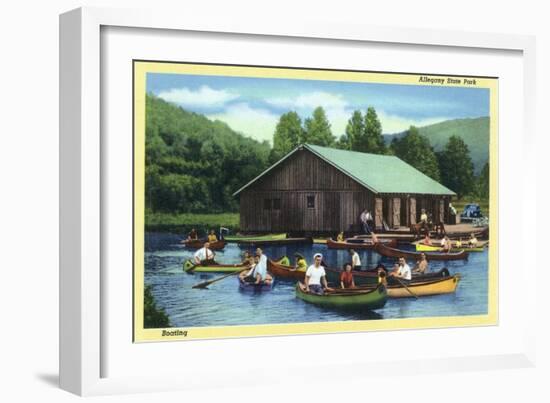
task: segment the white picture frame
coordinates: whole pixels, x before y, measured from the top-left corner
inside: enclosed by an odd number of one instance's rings
[[[384,28],[307,20],[283,25],[273,22],[237,18],[218,20],[151,10],[114,10],[98,8],[80,8],[60,16],[60,291],[60,384],[62,388],[80,395],[88,395],[182,389],[193,387],[208,387],[208,383],[179,376],[170,377],[102,376],[102,356],[110,353],[103,348],[102,315],[106,315],[101,286],[102,251],[105,246],[101,237],[102,181],[109,172],[103,172],[101,134],[101,27],[121,27],[253,35],[259,38],[282,37],[298,41],[302,38],[319,38],[343,41],[369,42],[477,49],[481,51],[491,49],[521,52],[523,75],[517,78],[523,81],[524,94],[523,109],[523,153],[524,169],[534,172],[535,159],[531,158],[534,148],[535,41],[529,36],[399,28]],[[402,360],[384,364],[387,372],[407,371],[421,364],[429,372],[505,367],[521,367],[534,365],[535,318],[528,317],[521,325],[526,337],[522,348],[496,355],[465,357],[448,357],[442,352],[441,358],[419,359],[405,354]],[[374,363],[359,359],[352,363],[341,363],[348,368],[374,368]],[[213,376],[209,386],[222,386],[240,379],[231,377],[224,379]],[[524,302],[527,311],[535,312],[536,296],[532,292]],[[527,176],[521,186],[534,189],[535,176]],[[277,344],[277,338],[263,338],[260,343]],[[526,224],[519,230],[524,243],[527,229]],[[205,369],[199,369],[198,374],[206,374]],[[224,361],[223,354],[215,358]],[[527,263],[533,263],[534,256]]]

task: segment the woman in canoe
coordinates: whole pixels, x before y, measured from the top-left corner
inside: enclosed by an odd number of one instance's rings
[[[245,265],[251,266],[254,265],[254,258],[250,252],[249,251],[245,251],[243,254],[243,257],[242,264]]]
[[[213,243],[217,242],[218,240],[217,236],[215,235],[215,231],[213,230],[212,229],[208,235],[208,242]]]
[[[450,253],[452,248],[452,243],[447,235],[443,239],[442,247],[442,251],[445,253]]]
[[[342,273],[340,275],[340,287],[343,289],[355,288],[356,287],[354,282],[351,262],[350,264],[349,262],[344,264]]]
[[[424,246],[425,245],[427,245],[431,246],[432,244],[431,238],[430,237],[429,232],[427,232],[423,241]]]
[[[244,272],[240,274],[241,279],[246,282],[251,283],[258,284],[262,283],[266,284],[270,284],[273,280],[272,276],[267,272],[267,258],[262,254],[257,254],[254,258],[254,265],[248,272]],[[262,257],[263,257],[266,262],[262,263]]]
[[[462,248],[462,240],[460,237],[455,243],[455,248],[459,249]]]
[[[192,228],[192,229],[187,238],[187,241],[196,240],[198,240],[198,236],[197,232],[195,228]]]
[[[425,253],[422,252],[420,255],[420,260],[417,262],[413,271],[414,274],[424,274],[428,272],[428,262]]]
[[[474,233],[471,233],[471,235],[468,241],[468,245],[471,249],[472,248],[478,247],[477,246],[478,241]]]
[[[322,254],[318,253],[314,255],[314,263],[308,267],[305,277],[305,282],[304,287],[301,287],[304,292],[318,294],[322,295],[326,291],[332,291],[332,289],[328,287],[328,284],[326,278],[326,273],[324,268],[321,264],[323,258]]]
[[[306,271],[307,269],[307,263],[304,256],[303,256],[299,253],[295,253],[294,255],[296,259],[295,261],[295,265],[293,270],[297,270]]]
[[[344,242],[344,234],[345,233],[341,232],[339,233],[338,234],[336,240],[338,242]]]

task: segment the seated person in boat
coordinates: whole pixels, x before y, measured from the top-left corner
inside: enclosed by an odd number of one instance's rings
[[[455,248],[459,249],[462,248],[462,240],[460,237],[455,243]]]
[[[243,258],[242,263],[243,265],[250,266],[254,265],[254,258],[250,252],[249,251],[245,251],[243,254]]]
[[[314,263],[308,267],[305,277],[305,287],[301,289],[305,292],[323,295],[324,291],[328,291],[332,290],[328,286],[326,278],[326,273],[324,268],[321,264],[323,257],[320,253],[314,254]]]
[[[425,253],[421,253],[419,261],[416,264],[413,270],[413,274],[424,274],[428,273],[428,262]]]
[[[258,254],[258,252],[254,258],[254,266],[247,272],[241,273],[240,277],[246,282],[258,284],[262,283],[269,284],[274,280],[267,271],[267,260],[266,256],[262,253]]]
[[[343,270],[340,275],[340,284],[341,288],[346,289],[351,288],[355,288],[355,284],[354,282],[351,263],[348,262],[343,265]]]
[[[194,258],[195,264],[203,264],[214,261],[215,255],[213,251],[209,249],[210,244],[208,243],[210,242],[205,242],[203,248],[198,249],[194,254]]]
[[[212,229],[208,235],[208,242],[213,243],[217,242],[218,240],[217,236],[215,235],[215,231],[213,230]]]
[[[345,233],[341,232],[339,233],[338,234],[336,240],[338,242],[344,242],[344,234]]]
[[[361,262],[360,258],[358,254],[355,250],[351,249],[350,248],[349,253],[351,257],[351,262],[353,270],[361,270]]]
[[[424,240],[423,239],[423,244],[426,245],[431,246],[432,244],[432,243],[429,233],[426,233]]]
[[[402,258],[399,258],[397,271],[392,271],[390,274],[391,277],[396,277],[405,280],[411,280],[412,278],[412,274],[410,266],[407,264],[404,257],[400,257]]]
[[[478,242],[477,238],[476,238],[474,233],[472,233],[468,241],[468,245],[470,248],[474,248],[477,247]]]
[[[451,251],[452,247],[452,243],[447,235],[443,238],[442,247],[442,251],[446,253],[448,253]]]
[[[294,255],[296,259],[294,268],[293,269],[293,270],[306,271],[307,269],[307,263],[304,256],[303,256],[299,253],[295,253]]]
[[[198,236],[197,232],[195,228],[192,228],[191,232],[188,235],[187,240],[189,241],[194,240],[198,240]]]

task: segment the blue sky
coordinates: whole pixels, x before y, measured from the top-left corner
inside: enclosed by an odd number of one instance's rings
[[[271,140],[280,115],[291,110],[295,111],[305,120],[317,106],[322,106],[327,113],[333,133],[338,137],[344,133],[347,122],[354,110],[365,111],[367,107],[374,106],[380,119],[384,133],[389,134],[404,131],[411,125],[422,126],[450,119],[489,116],[489,90],[477,88],[445,87],[426,85],[409,85],[285,79],[255,78],[149,73],[147,77],[147,91],[188,110],[204,114],[209,118],[224,121],[235,130],[258,140]]]

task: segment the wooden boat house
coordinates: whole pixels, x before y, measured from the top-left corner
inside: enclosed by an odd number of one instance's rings
[[[297,147],[276,163],[233,194],[240,197],[240,227],[243,232],[333,233],[339,231],[360,232],[360,214],[366,209],[371,211],[377,228],[387,227],[394,228],[416,224],[423,208],[436,221],[449,222],[449,201],[455,193],[395,156],[369,154],[304,144]]]

